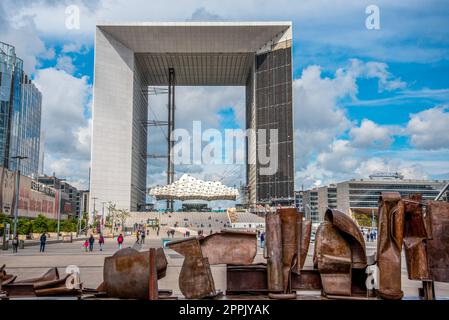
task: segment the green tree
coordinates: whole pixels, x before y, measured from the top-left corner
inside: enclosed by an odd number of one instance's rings
[[[57,220],[49,219],[48,222],[48,232],[57,232]]]
[[[32,231],[32,223],[30,220],[30,219],[23,217],[19,217],[17,223],[17,233],[21,235],[27,235],[31,233]]]
[[[117,212],[117,218],[120,222],[123,229],[126,221],[129,216],[130,216],[130,212],[126,209],[118,209]]]
[[[32,231],[35,233],[41,233],[49,231],[48,225],[49,221],[50,220],[46,217],[40,214],[39,214],[37,218],[32,222]]]
[[[75,232],[77,227],[76,221],[75,221],[71,219],[67,220],[61,221],[60,227],[60,231],[65,232]]]

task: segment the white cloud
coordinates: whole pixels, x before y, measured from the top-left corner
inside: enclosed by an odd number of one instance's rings
[[[409,115],[411,118],[407,125],[406,131],[410,136],[410,141],[415,147],[425,149],[434,149],[449,148],[449,108],[446,106],[441,106],[422,111],[418,113]]]
[[[367,148],[384,149],[389,147],[393,141],[389,128],[377,124],[372,121],[367,119],[363,119],[361,123],[360,127],[354,127],[350,130],[349,134],[352,139],[352,146],[359,148]]]
[[[355,151],[354,149],[347,140],[335,140],[330,147],[329,151],[320,153],[317,157],[317,164],[324,169],[329,171],[340,172],[351,172],[355,169],[358,164],[358,160],[354,157],[355,155]]]
[[[86,118],[84,114],[89,110],[91,99],[91,88],[87,81],[87,77],[78,78],[73,76],[62,70],[58,70],[54,68],[39,69],[36,74],[35,83],[43,95],[42,108],[42,126],[45,130],[46,135],[45,140],[45,150],[46,154],[45,163],[45,168],[46,172],[51,174],[54,170],[58,176],[62,176],[69,177],[74,180],[87,182],[88,170],[90,159],[90,144],[91,120]]]
[[[310,66],[303,70],[301,77],[293,82],[295,125],[296,129],[295,136],[298,148],[296,151],[297,163],[301,169],[305,166],[314,154],[318,153],[328,147],[335,137],[341,134],[350,127],[350,123],[344,111],[338,105],[339,100],[347,96],[351,96],[355,94],[357,90],[354,78],[340,69],[333,78],[322,77],[320,66]]]
[[[73,61],[71,57],[66,55],[62,55],[57,58],[56,68],[60,70],[62,70],[70,74],[72,74],[75,72],[76,68],[73,63]]]

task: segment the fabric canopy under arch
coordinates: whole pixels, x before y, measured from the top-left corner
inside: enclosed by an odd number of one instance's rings
[[[169,185],[163,186],[158,186],[150,189],[149,195],[154,196],[158,200],[204,200],[208,201],[217,200],[235,200],[239,195],[238,189],[226,186],[218,181],[206,181],[192,177],[185,173],[179,180]]]

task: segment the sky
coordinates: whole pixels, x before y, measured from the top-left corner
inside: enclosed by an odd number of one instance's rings
[[[220,1],[69,0],[1,0],[0,5],[0,41],[15,45],[18,55],[24,60],[25,68],[43,94],[42,128],[45,132],[45,172],[66,178],[80,188],[87,188],[89,175],[92,102],[94,71],[94,35],[96,21],[293,21],[293,95],[295,142],[295,189],[318,186],[351,178],[364,178],[379,171],[399,171],[407,178],[449,179],[449,7],[446,1],[375,1],[352,0],[338,1],[313,0],[297,1],[238,0]],[[193,120],[201,121],[205,128],[244,128],[244,87],[181,87],[177,93],[177,125],[190,128]],[[219,180],[228,185],[245,183],[245,168],[241,165],[176,166],[177,176],[188,172],[199,178]],[[163,184],[165,180],[165,163],[155,160],[148,164],[148,185]],[[166,95],[150,98],[150,116],[164,118]],[[149,138],[149,153],[163,152],[165,145],[163,132],[155,132]],[[379,29],[368,29],[365,23],[371,12],[365,13],[369,4],[379,8]],[[67,28],[66,21],[74,9],[79,11],[79,28]]]

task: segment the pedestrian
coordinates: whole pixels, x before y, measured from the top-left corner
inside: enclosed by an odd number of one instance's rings
[[[145,236],[145,231],[143,231],[141,235],[141,244],[144,244],[145,243],[145,239],[146,235]]]
[[[138,230],[136,233],[136,243],[139,243],[140,237],[140,233]]]
[[[123,234],[120,234],[117,239],[118,244],[118,248],[121,249],[122,249],[122,246],[124,239],[122,235]]]
[[[93,247],[95,239],[94,238],[92,234],[91,234],[89,238],[89,251],[91,252],[93,251]]]
[[[90,242],[86,239],[83,245],[85,253],[86,252],[88,252],[89,243]]]
[[[158,225],[157,230],[157,237],[159,237],[159,233],[160,229]]]
[[[44,252],[45,250],[46,241],[47,239],[46,234],[47,233],[43,232],[40,237],[40,252]]]
[[[263,232],[260,237],[260,247],[262,248],[264,247],[265,233],[266,232]]]
[[[100,251],[102,251],[102,248],[104,244],[105,240],[103,235],[101,234],[100,233],[99,240]]]
[[[13,253],[17,253],[18,247],[19,242],[18,235],[16,234],[13,239],[12,243],[13,247]]]
[[[167,237],[170,237],[170,230],[167,230]]]

